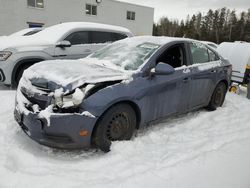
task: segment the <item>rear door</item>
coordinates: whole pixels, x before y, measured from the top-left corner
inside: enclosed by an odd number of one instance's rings
[[[219,58],[216,53],[215,53],[204,45],[204,44],[197,42],[191,42],[190,44],[189,42],[190,56],[192,64],[190,67],[191,75],[191,93],[189,105],[189,109],[191,109],[202,106],[208,103],[210,100],[211,95],[215,86],[218,75],[218,69],[221,63]]]

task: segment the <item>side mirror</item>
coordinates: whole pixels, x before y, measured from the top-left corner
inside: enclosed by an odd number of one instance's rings
[[[154,68],[156,69],[152,69],[151,72],[153,75],[169,75],[174,73],[175,71],[175,69],[170,65],[165,63],[159,62],[161,63],[158,63],[156,67]]]
[[[71,43],[68,41],[61,41],[57,43],[56,46],[57,47],[63,48],[70,47],[71,47]]]

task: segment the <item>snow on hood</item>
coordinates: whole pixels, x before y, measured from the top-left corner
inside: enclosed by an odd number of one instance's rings
[[[54,44],[50,42],[45,40],[39,39],[33,36],[19,36],[17,37],[1,37],[0,40],[0,51],[1,51],[5,50],[9,48],[21,47],[28,46],[47,45]]]
[[[85,84],[86,83],[90,84],[95,83],[108,81],[123,80],[128,79],[130,75],[123,71],[116,69],[106,67],[96,63],[90,61],[91,59],[85,60],[59,60],[45,61],[34,65],[25,71],[23,76],[27,81],[27,79],[31,81],[34,80],[46,80],[46,82],[52,82],[64,89],[64,93],[67,90],[72,90]]]

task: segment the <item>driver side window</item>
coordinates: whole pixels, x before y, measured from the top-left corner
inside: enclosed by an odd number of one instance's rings
[[[185,51],[184,44],[177,44],[170,47],[163,53],[162,54],[158,59],[156,63],[157,64],[161,62],[161,63],[165,63],[170,65],[174,68],[180,67],[184,65],[186,65],[186,56]]]
[[[78,31],[80,32],[75,32],[66,37],[65,40],[70,42],[72,46],[73,45],[87,44],[91,43],[90,42],[89,32],[87,31]]]

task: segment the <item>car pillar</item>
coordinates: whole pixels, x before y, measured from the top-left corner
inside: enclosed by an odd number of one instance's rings
[[[247,65],[246,70],[247,74],[248,72],[247,77],[248,77],[247,80],[247,98],[250,99],[250,65]]]
[[[247,98],[250,99],[250,78],[248,79],[247,88]]]

